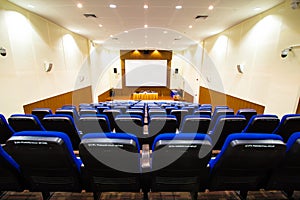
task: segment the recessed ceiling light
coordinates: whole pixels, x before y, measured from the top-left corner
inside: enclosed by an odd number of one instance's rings
[[[148,28],[148,25],[146,24],[145,23],[144,28]]]
[[[256,7],[255,9],[254,7],[254,11],[260,11],[262,9],[260,7]]]
[[[84,7],[83,6],[81,3],[77,3],[77,7],[80,8]]]
[[[148,9],[148,5],[146,3],[144,6],[144,9]]]
[[[162,32],[165,34],[167,34],[169,32],[165,30],[165,31]]]
[[[109,7],[112,8],[117,8],[117,5],[113,4],[110,4]]]
[[[182,9],[182,6],[180,5],[178,5],[174,7],[178,10]]]
[[[114,35],[110,35],[111,39],[113,36]]]
[[[35,8],[36,7],[30,4],[28,4],[27,7],[31,8]]]
[[[103,25],[101,24],[97,25],[100,27],[103,27]]]
[[[193,26],[191,25],[189,25],[190,30]]]
[[[212,6],[211,4],[208,8],[209,10],[213,10],[214,8],[213,4]]]
[[[125,29],[124,33],[128,33],[127,29],[126,31]]]

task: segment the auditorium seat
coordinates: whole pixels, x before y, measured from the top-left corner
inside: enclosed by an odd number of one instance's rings
[[[125,114],[134,115],[139,115],[143,120],[144,122],[144,117],[145,117],[143,109],[135,107],[129,109],[127,109],[125,113]]]
[[[92,108],[88,107],[89,108],[84,108],[80,109],[79,114],[79,119],[80,117],[80,116],[88,114],[91,115],[97,115],[98,114],[98,110],[96,108]]]
[[[139,192],[141,187],[141,181],[140,152],[140,148],[138,140],[136,136],[130,134],[118,133],[103,133],[95,134],[87,134],[83,137],[79,147],[79,153],[83,163],[84,163],[83,174],[84,186],[87,192],[94,192],[94,199],[97,200],[99,197],[101,192]],[[146,197],[147,192],[145,192]]]
[[[111,132],[110,124],[109,120],[107,116],[103,114],[96,114],[98,115],[90,114],[81,115],[78,123],[78,128],[82,133],[82,135],[89,133],[96,133]]]
[[[13,135],[15,131],[13,129],[7,122],[6,117],[5,119],[4,115],[0,114],[0,144],[4,144],[7,140],[8,139]]]
[[[19,164],[3,149],[1,145],[0,146],[0,191],[17,191],[22,192],[25,188]]]
[[[249,134],[239,133],[237,134],[232,134],[228,136],[220,152],[215,159],[212,159],[209,164],[210,168],[210,183],[208,188],[210,191],[227,190],[235,190],[240,191],[240,196],[244,199],[246,199],[248,191],[263,189],[266,185],[268,176],[271,171],[283,158],[285,154],[286,146],[281,136],[273,134],[263,134],[265,133]]]
[[[116,127],[115,118],[118,115],[122,114],[120,109],[105,109],[104,111],[103,109],[103,114],[107,116],[109,120],[111,129],[113,132]]]
[[[144,134],[143,119],[140,115],[136,115],[123,114],[119,115],[115,118],[116,126],[116,132],[121,133],[130,133],[135,135],[139,139],[139,143],[142,144],[143,142]]]
[[[179,132],[190,133],[207,133],[211,119],[209,116],[190,115],[186,115],[183,120],[183,121],[179,130]]]
[[[275,130],[278,125],[280,121],[278,117],[276,115],[262,114],[260,115],[256,115],[252,116],[250,120],[247,125],[243,131],[245,133],[271,133]]]
[[[209,136],[205,134],[185,133],[179,134],[160,134],[155,139],[152,146],[152,158],[151,191],[155,192],[159,191],[170,192],[190,192],[193,200],[197,200],[197,192],[205,190],[207,185],[209,170],[207,166],[211,156],[212,143]]]
[[[165,133],[176,133],[177,121],[176,117],[172,115],[154,115],[150,117],[150,121],[148,127],[148,134],[146,137],[145,142],[151,145],[154,139],[158,134]]]
[[[289,199],[292,199],[292,197],[294,190],[300,190],[300,158],[299,160],[300,154],[300,132],[295,132],[297,133],[292,134],[288,140],[286,144],[287,146],[286,152],[284,158],[280,164],[275,168],[271,175],[269,182],[268,181],[267,189],[272,190],[280,190],[284,191],[287,195]]]
[[[276,134],[278,134],[282,136],[285,142],[287,142],[288,138],[294,133],[296,132],[300,132],[300,114],[287,114],[283,116],[280,122],[280,123],[274,131],[273,133]]]
[[[98,112],[98,114],[103,114],[103,111],[106,109],[110,109],[110,107],[106,106],[96,106],[96,108]]]
[[[29,114],[13,114],[8,118],[8,122],[15,132],[30,130],[45,130],[45,129],[39,120],[37,116]]]
[[[42,121],[43,117],[49,114],[52,114],[52,110],[49,108],[34,108],[31,112],[31,114],[37,116],[40,121]]]
[[[165,106],[167,107],[163,107],[166,111],[167,115],[170,115],[172,110],[177,109],[179,108],[176,106]]]
[[[209,130],[207,131],[211,131],[214,127],[215,126],[218,119],[221,115],[234,115],[234,111],[231,109],[215,109],[212,115],[211,124],[210,122]]]
[[[185,116],[188,115],[189,111],[190,110],[184,109],[173,109],[172,111],[171,109],[170,115],[174,115],[176,117],[177,121],[177,127],[175,128],[179,128]]]
[[[81,183],[81,163],[80,159],[77,159],[73,152],[72,144],[69,138],[66,134],[60,132],[44,131],[23,131],[14,134],[7,142],[5,148],[7,151],[20,166],[20,168],[24,177],[26,188],[33,192],[42,192],[45,200],[50,196],[50,192],[57,192],[61,191],[70,192],[81,192],[82,188]]]
[[[214,127],[209,133],[213,143],[213,149],[217,150],[221,149],[227,136],[233,133],[239,133],[245,128],[246,124],[246,119],[244,116],[240,115],[221,115],[217,120]]]
[[[204,115],[211,117],[212,113],[211,114],[211,109],[206,107],[201,107],[199,108],[194,110],[194,113],[192,114],[197,115],[206,116]]]
[[[73,149],[76,150],[78,150],[78,146],[80,142],[80,133],[73,119],[70,115],[64,114],[55,114],[51,115],[48,115],[43,118],[42,123],[46,130],[49,131],[55,131],[62,132],[66,134],[67,134],[71,141]]]
[[[56,110],[55,113],[56,114],[64,114],[68,115],[72,117],[75,123],[76,124],[77,124],[79,119],[79,115],[77,111],[75,106],[71,106],[65,105],[67,106],[63,106],[63,107]]]
[[[250,120],[252,116],[257,115],[257,111],[254,109],[250,109],[246,108],[244,109],[239,109],[236,114],[237,115],[243,115],[246,119],[246,120],[247,125]]]

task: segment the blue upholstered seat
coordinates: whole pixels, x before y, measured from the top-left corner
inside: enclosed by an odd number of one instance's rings
[[[282,136],[285,142],[287,142],[287,141],[292,134],[296,132],[300,132],[300,114],[287,114],[283,116],[279,124],[275,130],[273,132],[274,134],[278,134]]]
[[[8,119],[9,124],[16,132],[23,131],[31,130],[32,131],[40,131],[45,130],[45,129],[39,120],[37,116],[30,114],[12,114]]]
[[[126,192],[139,192],[141,187],[140,148],[137,137],[131,134],[119,133],[93,133],[84,135],[79,147],[79,153],[84,165],[83,174],[85,189],[94,193],[95,200],[100,193],[109,191]]]
[[[206,134],[186,133],[175,134],[175,133],[159,134],[154,140],[152,147],[152,165],[150,182],[151,180],[151,191],[181,191],[190,192],[193,199],[197,199],[197,191],[204,191],[207,185],[209,170],[207,165],[211,157],[212,146],[210,137]]]
[[[13,129],[7,122],[6,117],[5,119],[4,115],[0,114],[0,143],[3,144],[13,135],[15,131]]]
[[[79,192],[82,190],[81,183],[81,160],[74,155],[72,145],[70,139],[65,133],[49,131],[22,131],[14,134],[7,142],[5,148],[8,152],[20,166],[26,185],[30,191],[43,192],[43,196],[49,196],[49,192],[58,191],[70,191]]]
[[[237,134],[232,134],[227,137],[220,153],[216,157],[210,161],[210,183],[208,189],[212,190],[240,190],[242,198],[246,198],[248,191],[261,189],[265,187],[270,173],[278,164],[283,159],[286,150],[286,146],[281,136],[273,134],[266,134],[262,133],[252,134],[239,133]]]
[[[55,114],[53,115],[48,115],[43,118],[42,123],[46,130],[49,131],[55,131],[62,132],[66,134],[67,134],[71,141],[73,149],[76,150],[78,150],[78,146],[80,142],[80,132],[77,128],[77,126],[71,116],[67,114]]]
[[[278,125],[280,121],[278,117],[276,115],[262,114],[260,115],[256,115],[252,116],[248,124],[243,131],[245,133],[271,133],[275,130]]]
[[[107,116],[103,114],[96,114],[98,115],[90,114],[81,115],[78,123],[78,128],[82,133],[83,135],[89,133],[98,133],[107,132],[111,132],[110,124],[109,120]]]
[[[211,119],[209,116],[191,115],[186,115],[184,118],[180,128],[179,127],[179,132],[190,133],[207,133]]]

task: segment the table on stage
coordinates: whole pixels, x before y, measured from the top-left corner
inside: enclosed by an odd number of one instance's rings
[[[133,100],[157,100],[158,98],[158,93],[148,93],[144,92],[142,93],[133,93]]]

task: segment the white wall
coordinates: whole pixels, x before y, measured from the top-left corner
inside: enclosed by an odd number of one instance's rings
[[[93,101],[96,102],[98,101],[98,96],[103,93],[112,88],[122,88],[121,62],[120,59],[120,51],[116,50],[107,49],[101,45],[95,45],[95,46],[91,48],[90,56],[91,64],[91,73],[93,96]],[[117,74],[113,74],[113,68],[117,68]]]
[[[202,75],[210,80],[210,88],[247,100],[261,104],[265,106],[265,113],[273,113],[281,116],[287,113],[295,113],[299,98],[300,78],[300,49],[295,49],[285,60],[280,57],[281,51],[291,45],[296,44],[300,44],[300,28],[299,24],[300,14],[300,10],[291,10],[288,0],[286,2],[264,13],[247,20],[217,35],[203,41],[204,48],[207,52],[204,56],[203,65],[201,68]],[[245,70],[243,74],[238,73],[236,67],[239,64],[245,64]],[[214,75],[221,77],[221,82],[217,83]]]
[[[6,57],[0,56],[0,85],[1,97],[0,112],[7,117],[14,113],[23,113],[23,105],[63,93],[75,90],[90,85],[89,74],[89,64],[88,57],[89,53],[88,40],[32,13],[18,7],[4,0],[2,0],[0,6],[0,46],[6,47],[7,53]],[[52,62],[54,66],[51,72],[45,72],[43,67],[44,61]]]

